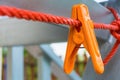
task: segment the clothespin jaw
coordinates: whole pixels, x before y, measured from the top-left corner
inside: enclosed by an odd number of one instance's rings
[[[64,64],[64,71],[69,74],[73,69],[74,68],[74,64],[76,59],[77,52],[81,44],[83,44],[85,48],[86,48],[89,53],[91,57],[94,68],[97,73],[102,74],[104,71],[104,67],[103,63],[99,50],[98,46],[94,32],[94,28],[92,20],[90,18],[88,9],[86,5],[82,4],[76,4],[78,5],[74,5],[72,9],[72,18],[78,20],[82,23],[82,26],[79,26],[80,31],[79,29],[78,31],[75,27],[76,26],[71,26],[69,30],[68,40],[66,54]]]

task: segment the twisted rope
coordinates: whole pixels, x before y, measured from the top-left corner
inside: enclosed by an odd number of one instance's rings
[[[13,7],[4,6],[0,6],[0,16],[4,16],[13,17],[20,19],[24,19],[29,20],[37,21],[49,23],[61,24],[75,26],[81,26],[82,25],[80,21],[71,19],[72,18],[61,17],[63,16],[57,16],[49,14],[41,13],[42,12],[37,12],[26,10]],[[118,30],[119,29],[118,26],[113,25],[109,24],[98,23],[94,23],[95,28],[100,29],[105,29],[114,30]]]
[[[5,6],[0,6],[0,16],[5,16],[14,17],[19,19],[23,19],[37,21],[50,23],[61,24],[70,25],[76,27],[76,26],[80,26],[82,25],[80,21],[74,20],[73,19],[60,16],[56,16],[54,15],[48,14],[37,12],[35,12],[27,10],[17,8]],[[115,44],[108,55],[107,56],[104,60],[103,63],[104,61],[104,65],[106,65],[113,56],[118,48],[118,46],[120,43],[120,33],[119,35],[120,31],[120,20],[118,16],[116,11],[113,9],[109,8],[110,10],[113,14],[116,20],[111,23],[111,24],[95,23],[94,24],[95,28],[97,29],[101,29],[110,30],[111,33],[117,40]]]
[[[62,24],[76,26],[80,26],[81,24],[79,21],[71,19],[72,18],[67,18],[60,16],[56,16],[49,14],[47,14],[39,12],[35,12],[27,10],[17,8],[5,6],[0,6],[0,16],[5,16],[14,17],[19,19],[23,19],[37,21],[49,23]]]
[[[117,26],[118,26],[118,30],[110,30],[110,32],[117,40],[114,45],[110,52],[109,53],[103,61],[104,65],[106,65],[112,58],[115,54],[119,46],[120,42],[120,20],[118,15],[116,11],[112,8],[107,8],[114,14],[112,15],[116,18],[115,19],[111,24]]]

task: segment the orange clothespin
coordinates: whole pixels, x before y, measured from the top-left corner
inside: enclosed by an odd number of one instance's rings
[[[80,30],[79,31],[74,27],[70,27],[68,39],[66,54],[64,65],[64,71],[69,74],[73,69],[74,68],[74,64],[76,59],[77,52],[81,44],[83,44],[85,48],[86,48],[89,53],[91,57],[94,68],[97,73],[102,74],[104,71],[104,67],[103,63],[99,50],[98,46],[94,32],[94,28],[92,20],[90,18],[88,9],[86,5],[82,4],[76,4],[78,5],[74,5],[72,9],[72,18],[78,20],[82,23],[82,26],[79,26]]]

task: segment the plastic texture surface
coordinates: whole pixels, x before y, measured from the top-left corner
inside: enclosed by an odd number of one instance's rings
[[[74,68],[74,64],[76,59],[77,52],[81,44],[83,44],[85,48],[86,48],[90,55],[91,56],[94,68],[97,73],[102,74],[104,72],[104,68],[103,61],[102,61],[98,46],[94,32],[93,22],[92,21],[89,16],[89,12],[87,6],[83,4],[76,4],[78,5],[74,5],[72,9],[72,18],[75,19],[79,20],[82,24],[82,26],[76,26],[79,28],[75,29],[77,28],[71,26],[69,31],[68,42],[67,47],[65,60],[64,65],[64,71],[69,74],[73,69]]]

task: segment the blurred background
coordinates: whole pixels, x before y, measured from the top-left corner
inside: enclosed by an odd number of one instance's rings
[[[24,80],[38,80],[38,61],[37,61],[38,59],[31,54],[25,49],[24,50]],[[75,68],[74,69],[79,76],[82,77],[87,61],[89,57],[89,55],[87,51],[82,47],[83,48],[80,48],[77,57],[76,55],[76,59]],[[59,43],[55,43],[49,44],[47,45],[51,45],[50,46],[56,55],[63,61],[64,61],[66,46],[67,45],[66,42],[63,42]],[[2,73],[2,80],[8,80],[6,79],[7,77],[7,60],[8,48],[3,48],[3,53],[2,51],[3,55],[2,61],[3,66]],[[58,77],[54,75],[54,73],[51,73],[51,80],[59,80],[56,78]],[[19,64],[19,61],[18,62]]]
[[[15,46],[11,48],[9,47],[12,43],[6,47],[3,46],[2,49],[2,80],[81,80],[83,76],[84,71],[88,60],[90,57],[89,53],[86,50],[83,45],[80,48],[78,52],[78,56],[77,54],[76,59],[74,70],[70,75],[65,74],[62,68],[65,56],[65,54],[67,42],[61,42],[49,43],[48,45],[46,40],[46,44],[41,46],[41,45],[24,46]],[[111,5],[110,2],[111,0],[110,1],[106,0],[95,0],[95,2],[104,6],[107,6],[109,2],[109,5]],[[17,3],[11,0],[8,0],[8,1],[14,4]],[[32,7],[31,8],[31,10],[35,10]],[[4,1],[0,4],[5,3],[5,1]],[[31,6],[29,6],[25,7],[27,8]],[[25,5],[21,6],[24,7]],[[6,29],[3,30],[7,31]],[[35,36],[32,34],[31,34],[31,35]],[[17,75],[16,76],[16,77],[13,76]],[[18,43],[17,45],[19,45]],[[38,49],[39,48],[41,49]]]

